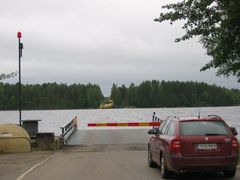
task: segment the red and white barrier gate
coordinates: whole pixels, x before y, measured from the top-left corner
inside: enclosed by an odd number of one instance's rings
[[[160,122],[130,122],[126,123],[88,123],[88,127],[111,127],[126,126],[133,126],[131,127],[136,126],[160,126]]]

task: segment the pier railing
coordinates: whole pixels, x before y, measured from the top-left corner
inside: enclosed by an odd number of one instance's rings
[[[159,127],[163,120],[158,117],[157,117],[155,112],[153,112],[152,119],[153,124],[154,123],[158,123],[158,125],[153,125],[153,128],[158,127]]]
[[[63,141],[64,144],[68,143],[74,134],[77,130],[78,123],[77,118],[77,116],[75,117],[65,125],[66,126],[61,127],[62,132],[61,137]]]

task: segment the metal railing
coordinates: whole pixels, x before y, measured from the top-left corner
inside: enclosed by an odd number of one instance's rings
[[[61,137],[63,141],[64,144],[68,143],[70,141],[74,134],[77,130],[78,123],[77,122],[77,116],[75,117],[64,126],[62,127],[60,127],[62,131]]]
[[[158,127],[159,127],[163,120],[158,117],[157,117],[155,112],[153,112],[152,118],[152,122],[156,122],[154,123],[158,122],[160,124],[157,126],[153,126],[153,128]]]

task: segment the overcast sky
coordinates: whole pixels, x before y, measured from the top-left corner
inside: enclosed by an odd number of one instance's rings
[[[231,88],[239,88],[240,85],[235,78],[220,78],[215,76],[215,70],[200,72],[200,68],[210,60],[205,51],[199,43],[197,38],[186,42],[177,43],[173,42],[175,38],[181,36],[184,32],[181,28],[182,22],[171,25],[167,22],[161,23],[154,22],[153,19],[160,16],[162,2],[176,2],[172,0],[165,1],[157,0],[73,0],[2,0],[0,8],[0,73],[7,73],[18,70],[18,40],[16,35],[19,30],[23,33],[22,41],[24,45],[22,61],[22,83],[27,84],[32,84],[48,82],[54,82],[71,84],[72,83],[82,83],[80,84],[94,83],[99,84],[104,94],[109,95],[112,84],[116,83],[120,85],[124,84],[128,86],[131,82],[138,84],[146,80],[158,80],[201,81]],[[3,81],[14,83],[18,81],[17,77],[12,79]]]

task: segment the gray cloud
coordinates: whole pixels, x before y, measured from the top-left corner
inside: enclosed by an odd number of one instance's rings
[[[188,42],[174,43],[174,39],[180,36],[184,33],[181,28],[181,21],[172,26],[167,23],[156,23],[152,20],[158,16],[161,10],[162,1],[156,0],[124,0],[120,1],[112,0],[71,0],[67,1],[59,0],[43,0],[33,1],[27,0],[17,1],[19,0],[8,1],[4,0],[0,7],[0,21],[1,25],[0,34],[0,72],[10,72],[18,69],[17,39],[16,36],[17,31],[23,31],[23,36],[22,41],[24,45],[22,64],[22,71],[23,83],[36,83],[51,82],[74,83],[96,83],[101,86],[105,94],[109,94],[111,86],[114,82],[120,85],[124,83],[127,85],[132,82],[137,84],[144,80],[150,80],[155,79],[160,80],[205,81],[212,84],[214,83],[221,86],[240,88],[235,78],[228,79],[215,77],[215,70],[203,72],[199,72],[200,68],[210,60],[196,38]],[[18,78],[14,78],[8,82],[16,82]],[[174,2],[169,0],[163,2]]]

